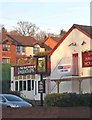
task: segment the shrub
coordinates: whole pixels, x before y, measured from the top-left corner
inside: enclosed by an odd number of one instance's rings
[[[87,93],[88,94],[83,94],[69,93],[65,93],[59,94],[56,93],[47,95],[46,96],[44,100],[44,104],[47,106],[51,106],[64,107],[79,106],[91,106],[92,107],[91,99],[92,97],[92,92],[91,94]]]

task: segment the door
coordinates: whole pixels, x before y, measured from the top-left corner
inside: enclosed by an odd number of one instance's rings
[[[78,75],[79,74],[78,65],[78,53],[74,53],[76,54],[72,54],[72,60],[73,64],[72,62],[73,68],[73,75]]]

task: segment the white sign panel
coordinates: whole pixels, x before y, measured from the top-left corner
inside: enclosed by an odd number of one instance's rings
[[[59,75],[63,76],[67,76],[72,75],[72,66],[69,64],[61,64],[63,65],[58,65],[57,72]]]

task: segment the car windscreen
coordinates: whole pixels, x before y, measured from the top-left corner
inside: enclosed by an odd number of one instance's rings
[[[0,98],[0,102],[5,102],[5,100],[1,95]]]
[[[9,101],[19,101],[17,102],[22,101],[24,101],[22,99],[16,96],[6,95],[7,96],[3,96]]]

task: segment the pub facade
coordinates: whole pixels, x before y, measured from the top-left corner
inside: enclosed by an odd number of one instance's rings
[[[49,61],[49,66],[45,69],[50,69],[49,74],[44,76],[43,79],[44,81],[45,79],[45,90],[44,97],[46,94],[57,93],[62,93],[66,92],[70,93],[71,92],[80,94],[81,93],[88,93],[92,92],[92,26],[79,25],[75,24],[68,30],[68,31],[61,39],[59,43],[52,49],[48,56],[50,60]],[[24,68],[16,68],[12,67],[11,70],[11,90],[14,91],[20,91],[22,96],[30,99],[39,100],[40,100],[40,96],[38,88],[39,84],[40,79],[41,81],[40,74],[36,73],[35,72],[36,67],[34,66],[29,66],[30,70],[23,70]],[[42,67],[40,67],[40,64],[36,63],[39,65],[39,70],[41,73]],[[39,58],[39,61],[41,61],[41,58]],[[26,69],[26,65],[25,68]]]

